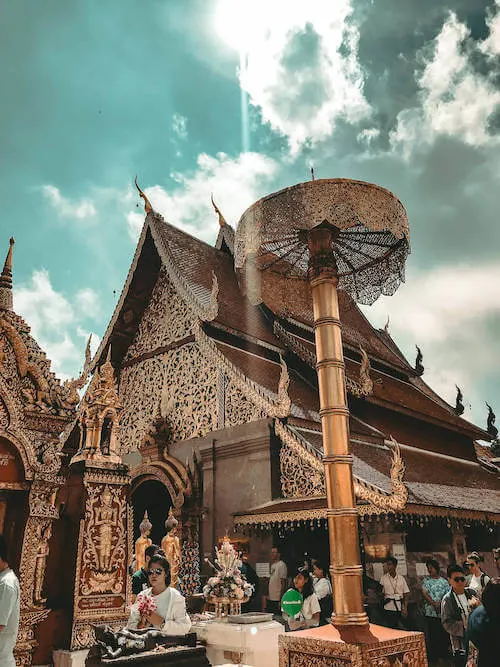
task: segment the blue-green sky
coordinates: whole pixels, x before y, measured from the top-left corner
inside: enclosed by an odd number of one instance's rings
[[[169,221],[213,243],[218,223],[210,207],[210,191],[232,224],[253,200],[273,190],[308,178],[311,163],[318,177],[351,177],[375,182],[394,191],[407,206],[413,238],[406,283],[392,299],[385,298],[366,311],[373,324],[382,328],[389,313],[391,334],[412,360],[416,343],[424,353],[425,379],[453,403],[456,383],[464,390],[468,418],[485,425],[485,399],[500,411],[499,335],[500,331],[500,227],[498,223],[500,164],[498,132],[500,125],[500,5],[482,0],[335,0],[100,0],[18,0],[3,5],[0,39],[0,74],[1,238],[6,252],[10,235],[15,235],[15,303],[62,376],[78,373],[88,332],[102,336],[127,272],[143,217],[132,184],[136,173],[154,205]]]

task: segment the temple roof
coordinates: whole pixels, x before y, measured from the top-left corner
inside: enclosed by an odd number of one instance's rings
[[[115,367],[120,364],[134,336],[162,264],[182,297],[203,323],[203,331],[231,367],[235,368],[266,396],[277,398],[281,370],[280,357],[285,357],[290,378],[288,393],[291,402],[290,417],[319,425],[317,381],[314,365],[309,357],[314,357],[313,319],[310,292],[306,282],[296,281],[288,294],[274,292],[272,272],[265,272],[261,288],[264,303],[256,306],[251,304],[242,292],[235,272],[231,250],[219,233],[217,247],[211,246],[164,221],[158,214],[151,212],[147,216],[128,277],[112,318],[93,362],[94,366],[101,361],[111,340]],[[348,386],[358,383],[361,370],[361,347],[368,355],[371,365],[370,377],[373,381],[373,390],[362,396],[350,395],[350,405],[353,415],[365,423],[365,427],[388,437],[391,431],[382,424],[372,423],[364,414],[368,405],[397,412],[413,419],[415,432],[422,421],[469,440],[466,457],[474,458],[473,439],[489,440],[487,433],[454,414],[454,410],[424,383],[404,357],[388,333],[374,329],[349,296],[339,293]],[[214,311],[214,275],[218,284],[217,303]],[[230,228],[220,230],[231,240]],[[302,351],[294,346],[293,340],[303,347]],[[434,449],[430,440],[425,447]]]
[[[51,370],[51,362],[32,335],[29,325],[13,310],[12,275],[14,238],[11,238],[5,262],[0,278],[0,334],[1,355],[0,366],[1,374],[8,378],[9,394],[16,394],[19,389],[20,398],[24,409],[33,415],[43,414],[44,418],[52,419],[56,430],[74,415],[79,396],[71,381],[62,383]],[[18,388],[12,382],[14,376],[17,376]],[[8,341],[10,351],[5,347]]]

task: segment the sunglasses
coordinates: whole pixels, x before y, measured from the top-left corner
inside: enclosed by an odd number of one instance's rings
[[[159,568],[154,568],[156,569],[151,569],[147,571],[148,576],[155,575],[161,575],[164,571],[163,569]]]
[[[452,579],[452,581],[459,582],[464,582],[466,581],[465,577],[456,577]]]

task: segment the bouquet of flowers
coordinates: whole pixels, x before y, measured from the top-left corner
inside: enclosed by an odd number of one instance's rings
[[[206,561],[215,569],[215,575],[209,579],[203,590],[204,597],[208,600],[213,599],[226,599],[230,601],[245,602],[252,595],[254,588],[246,579],[239,569],[241,562],[238,555],[227,536],[224,538],[220,549],[215,548],[216,555],[215,564],[210,563],[207,558]]]
[[[138,610],[142,617],[148,617],[157,612],[157,606],[155,601],[153,597],[148,595],[139,596],[138,603]]]

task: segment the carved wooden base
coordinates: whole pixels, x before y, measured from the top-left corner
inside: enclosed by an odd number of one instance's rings
[[[330,625],[318,628],[279,635],[280,667],[428,667],[424,637],[422,633],[401,631],[373,625],[365,629],[352,628],[349,632],[349,636],[341,636],[337,628]]]

